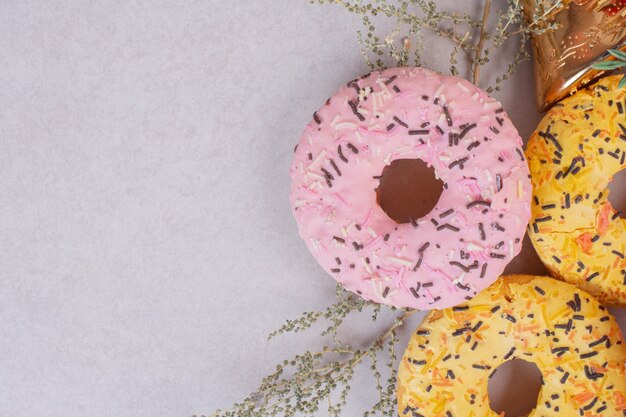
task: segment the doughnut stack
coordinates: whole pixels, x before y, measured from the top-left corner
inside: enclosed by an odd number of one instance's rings
[[[522,140],[500,103],[467,81],[419,68],[396,68],[353,79],[314,113],[297,146],[291,168],[291,204],[301,237],[322,268],[348,290],[367,300],[398,307],[431,310],[411,339],[400,364],[397,392],[400,417],[499,416],[490,408],[487,384],[500,365],[517,357],[535,363],[542,374],[542,389],[532,417],[549,415],[617,417],[626,415],[626,348],[620,328],[602,303],[626,307],[626,223],[607,200],[609,180],[626,166],[626,90],[616,88],[620,77],[608,77],[555,105],[542,120],[524,152]],[[384,171],[393,161],[418,158],[432,168],[444,189],[435,207],[425,216],[398,223],[379,206],[377,191]],[[542,261],[554,277],[501,276],[506,265],[519,253],[526,228]]]

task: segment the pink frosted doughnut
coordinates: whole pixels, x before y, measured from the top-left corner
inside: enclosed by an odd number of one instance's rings
[[[528,167],[522,151],[522,140],[500,103],[467,81],[457,77],[444,76],[422,68],[396,68],[370,74],[350,82],[317,111],[301,136],[290,170],[292,181],[290,200],[301,236],[320,265],[344,287],[368,300],[400,307],[439,309],[454,306],[472,297],[497,279],[511,259],[518,254],[530,215],[531,188]],[[425,216],[405,224],[397,224],[378,206],[375,191],[384,167],[397,159],[419,159],[434,167],[435,175],[444,182],[444,189],[434,209]]]

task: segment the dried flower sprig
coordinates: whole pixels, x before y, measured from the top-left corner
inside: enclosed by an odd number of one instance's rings
[[[450,73],[456,75],[461,73],[458,67],[460,55],[466,56],[468,65],[466,76],[475,84],[480,86],[480,73],[483,66],[490,62],[490,57],[512,37],[518,37],[518,46],[505,72],[484,88],[489,92],[498,91],[503,81],[509,79],[515,72],[520,63],[528,59],[527,42],[531,34],[544,32],[555,29],[555,25],[550,18],[565,5],[563,0],[537,0],[532,15],[525,18],[521,0],[509,0],[506,7],[494,13],[491,0],[476,3],[484,5],[480,17],[439,10],[435,1],[417,0],[310,0],[314,3],[325,4],[338,4],[350,12],[361,16],[364,30],[357,33],[362,53],[371,70],[397,66],[413,65],[420,66],[424,63],[423,51],[431,51],[424,47],[424,36],[429,33],[451,41],[450,50]],[[374,21],[379,18],[392,19],[394,29],[386,36],[378,35]],[[414,58],[412,63],[408,60],[412,50]]]
[[[321,333],[321,337],[332,336],[332,344],[317,351],[307,351],[277,365],[275,372],[265,377],[255,392],[229,409],[216,411],[211,417],[312,416],[322,414],[339,417],[346,406],[352,380],[358,366],[368,362],[379,398],[363,416],[396,416],[396,401],[395,397],[398,332],[408,318],[416,310],[400,310],[365,301],[337,287],[337,302],[322,311],[309,312],[294,320],[289,320],[277,330],[269,335],[269,340],[281,334],[304,332],[323,321],[329,325]],[[520,63],[528,59],[527,42],[531,34],[537,34],[556,29],[550,18],[563,7],[564,0],[537,0],[531,16],[524,17],[521,0],[509,0],[506,8],[493,12],[491,0],[476,1],[484,6],[479,17],[440,10],[434,1],[418,0],[308,0],[312,3],[340,5],[349,11],[361,16],[364,30],[356,32],[362,54],[370,69],[382,69],[393,66],[425,65],[426,38],[431,34],[451,41],[450,68],[451,74],[459,74],[459,56],[463,56],[468,77],[477,85],[481,82],[481,69],[489,63],[496,50],[501,49],[512,38],[517,37],[518,45],[504,73],[496,78],[485,90],[490,93],[500,89],[502,83],[513,75]],[[376,336],[365,335],[364,339],[373,340],[363,348],[358,348],[342,342],[340,337],[343,324],[348,317],[369,311],[375,323],[382,309],[394,315],[393,324]],[[393,19],[393,30],[384,36],[377,34],[375,21],[380,18]]]
[[[372,321],[377,321],[381,305],[365,301],[337,287],[337,302],[322,311],[309,312],[294,320],[289,320],[276,331],[270,334],[269,338],[288,332],[298,332],[308,330],[320,321],[326,321],[330,325],[320,335],[333,335],[333,345],[323,347],[321,351],[313,352],[308,351],[278,365],[273,373],[263,379],[258,389],[242,402],[235,404],[228,410],[217,410],[212,417],[240,417],[314,415],[323,410],[330,416],[340,416],[346,404],[355,370],[359,364],[369,361],[380,399],[363,415],[366,417],[378,415],[389,416],[395,415],[395,388],[397,380],[395,364],[397,360],[395,348],[398,342],[397,331],[403,324],[405,319],[416,312],[415,310],[402,310],[390,309],[396,312],[393,324],[374,338],[372,342],[364,349],[355,348],[338,340],[338,334],[346,316],[370,310]],[[381,355],[386,358],[387,378],[383,377],[383,371],[378,363]]]

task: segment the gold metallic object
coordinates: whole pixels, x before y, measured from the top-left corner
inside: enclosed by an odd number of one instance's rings
[[[603,71],[590,68],[593,63],[613,58],[607,53],[607,49],[620,49],[626,52],[626,0],[564,0],[560,7],[549,6],[556,3],[543,0],[522,0],[526,18],[535,32],[532,36],[535,64],[534,68],[535,78],[536,100],[538,109],[543,112],[558,101],[602,75]],[[550,29],[548,25],[556,25],[555,29]],[[537,16],[546,18],[537,20]]]

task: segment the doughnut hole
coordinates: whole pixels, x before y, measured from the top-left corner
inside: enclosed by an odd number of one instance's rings
[[[626,213],[626,168],[617,173],[609,184],[609,196],[608,198],[611,204],[616,211],[621,212],[621,218],[626,220],[626,215],[623,213]]]
[[[417,220],[429,213],[436,205],[443,190],[443,182],[436,178],[434,169],[427,166],[425,162],[419,159],[399,159],[393,161],[382,170],[379,186],[376,191],[378,204],[387,215],[398,224],[410,223],[411,219]]]
[[[541,386],[542,376],[541,372],[535,364],[521,359],[512,359],[499,366],[488,382],[488,392],[490,404],[490,408],[496,413],[500,413],[504,412],[507,417],[526,417],[536,407]]]

